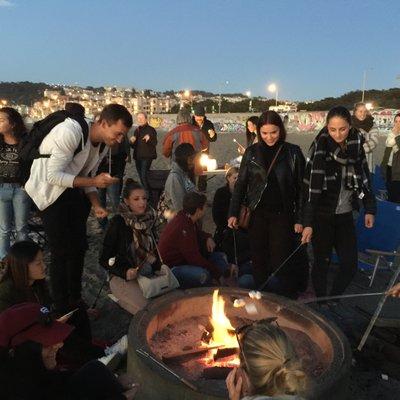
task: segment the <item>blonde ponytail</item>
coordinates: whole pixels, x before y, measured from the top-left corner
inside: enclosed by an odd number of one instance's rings
[[[261,321],[256,323],[245,332],[241,340],[243,355],[244,366],[249,379],[256,394],[271,396],[290,394],[304,394],[307,384],[307,379],[306,375],[302,369],[292,344],[283,330],[266,322]]]

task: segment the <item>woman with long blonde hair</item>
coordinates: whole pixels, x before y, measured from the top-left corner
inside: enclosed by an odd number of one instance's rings
[[[292,400],[301,400],[300,396],[306,392],[307,378],[301,366],[292,344],[283,330],[266,321],[259,321],[238,331],[237,335],[240,348],[240,367],[229,374],[226,380],[230,400],[265,400],[269,399]]]

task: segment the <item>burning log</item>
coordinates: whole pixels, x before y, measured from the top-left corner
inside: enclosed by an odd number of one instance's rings
[[[205,379],[220,380],[225,380],[226,378],[233,368],[227,367],[212,367],[208,368],[203,369],[203,376]]]
[[[219,349],[224,346],[218,345],[220,346],[215,346],[201,347],[197,348],[174,353],[166,354],[162,356],[162,361],[166,363],[178,363],[190,358],[195,357],[196,357],[209,351],[210,350],[215,349]]]
[[[223,349],[218,349],[216,353],[213,357],[214,361],[216,361],[223,358],[238,354],[239,352],[239,348],[221,348]]]

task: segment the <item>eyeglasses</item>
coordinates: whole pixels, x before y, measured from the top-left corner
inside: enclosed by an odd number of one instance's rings
[[[277,321],[277,317],[271,317],[263,319],[254,321],[249,324],[245,324],[235,329],[235,335],[239,346],[240,354],[240,355],[244,362],[245,370],[249,372],[249,367],[243,350],[242,343],[243,340],[248,331],[253,327],[260,324],[270,324],[275,323],[278,328],[280,328],[280,327]],[[238,336],[241,335],[241,337]]]

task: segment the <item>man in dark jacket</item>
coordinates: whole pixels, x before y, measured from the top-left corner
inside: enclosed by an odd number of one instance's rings
[[[133,158],[134,158],[138,175],[143,186],[150,196],[150,187],[148,181],[147,175],[153,160],[157,158],[156,146],[157,144],[157,133],[155,129],[148,124],[147,115],[143,112],[139,112],[136,117],[138,126],[134,132],[134,134],[130,139],[130,144],[133,149]]]
[[[208,120],[205,114],[205,110],[203,106],[195,106],[194,111],[194,115],[192,120],[192,124],[200,128],[207,140],[209,142],[207,148],[205,152],[208,153],[210,147],[209,143],[214,142],[217,140],[217,136],[214,125],[210,120]],[[205,192],[207,187],[207,175],[203,175],[199,177],[198,184],[198,189]]]
[[[215,244],[210,234],[205,232],[200,229],[197,223],[203,216],[205,211],[206,196],[195,192],[189,192],[184,196],[183,203],[183,210],[178,213],[168,224],[162,232],[159,242],[159,250],[164,262],[171,267],[172,271],[179,281],[181,286],[185,288],[199,286],[201,286],[209,282],[211,278],[217,280],[222,284],[225,283],[223,277],[229,275],[230,266],[227,264],[225,253],[214,252]]]

